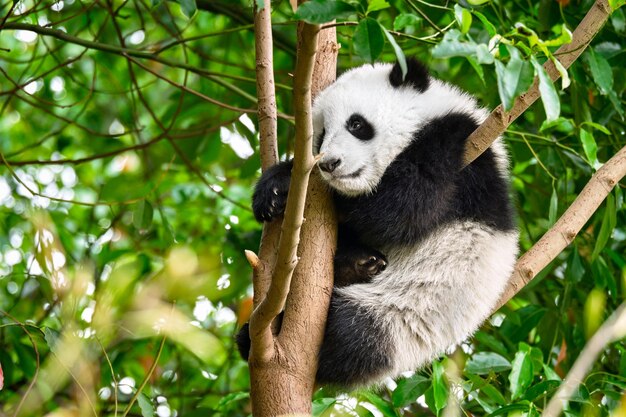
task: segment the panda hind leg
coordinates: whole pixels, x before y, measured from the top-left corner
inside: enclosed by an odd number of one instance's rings
[[[323,343],[319,355],[319,364],[315,382],[321,385],[328,385],[343,389],[349,389],[370,384],[389,374],[392,368],[396,346],[387,326],[376,313],[359,305],[359,303],[344,297],[341,293],[334,291],[331,300]]]

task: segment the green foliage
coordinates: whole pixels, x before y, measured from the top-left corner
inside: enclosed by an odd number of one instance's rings
[[[251,190],[259,169],[252,2],[224,1],[37,2],[26,0],[0,3],[0,110],[0,415],[118,415],[244,416],[250,414],[248,368],[234,350],[233,334],[250,313],[250,273],[242,250],[256,248],[261,234],[249,208]],[[622,1],[612,1],[615,12],[584,54],[567,72],[562,67],[560,89],[547,79],[541,66],[568,40],[592,2],[461,1],[457,4],[425,1],[310,1],[293,12],[288,2],[272,2],[280,153],[284,157],[293,147],[291,76],[294,67],[297,19],[321,24],[338,19],[339,70],[378,60],[403,62],[404,54],[427,61],[435,76],[459,85],[490,109],[503,102],[507,109],[538,75],[543,102],[524,113],[503,136],[511,154],[512,190],[519,215],[522,252],[535,243],[572,202],[596,170],[626,143],[624,113],[626,30]],[[377,389],[339,395],[324,388],[315,393],[314,415],[403,416],[443,415],[457,404],[465,415],[539,415],[591,335],[626,296],[626,218],[622,181],[571,245],[453,355]],[[619,342],[607,346],[565,411],[567,416],[615,415],[626,388],[626,344]]]

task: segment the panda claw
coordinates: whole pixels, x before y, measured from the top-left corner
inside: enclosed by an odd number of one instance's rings
[[[377,275],[386,269],[387,261],[384,255],[380,254],[381,255],[370,255],[356,261],[356,269],[358,273],[365,276],[370,277]]]

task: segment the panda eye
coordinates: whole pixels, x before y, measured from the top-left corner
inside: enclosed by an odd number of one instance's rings
[[[371,140],[374,136],[374,129],[372,125],[362,116],[358,114],[352,114],[346,123],[346,128],[352,135],[361,140]]]
[[[360,120],[356,119],[350,122],[349,129],[351,131],[357,131],[361,129],[362,128],[362,124]]]

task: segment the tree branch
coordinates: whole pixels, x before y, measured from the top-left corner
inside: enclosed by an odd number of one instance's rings
[[[112,45],[88,40],[70,35],[60,30],[31,24],[14,22],[8,22],[1,29],[16,30],[25,30],[59,39],[69,43],[80,45],[86,48],[119,55],[123,56],[127,58],[131,57],[151,60],[173,68],[183,69],[200,75],[238,94],[251,101],[256,102],[255,99],[235,86],[219,78],[212,73],[185,63],[176,62],[157,56],[158,52],[145,51]],[[142,64],[136,60],[132,60],[138,65],[159,78],[180,89],[195,95],[215,105],[231,110],[246,113],[255,113],[257,110],[235,107],[219,101],[173,81]],[[276,116],[287,119],[291,119],[290,116],[281,113]]]
[[[271,4],[267,4],[260,12],[255,1],[255,15],[254,19],[257,85],[259,134],[261,166],[263,171],[270,167],[278,162],[277,140],[276,107],[273,68],[273,38],[271,24]],[[259,251],[259,255],[253,263],[251,255],[247,253],[247,257],[253,270],[253,304],[256,309],[267,295],[272,279],[272,270],[271,266],[275,265],[281,231],[282,217],[269,223],[264,223]],[[262,352],[270,352],[273,342],[271,335],[266,331],[258,342]]]
[[[275,221],[265,225],[261,245],[261,261],[248,254],[248,258],[255,269],[255,277],[271,281],[271,288],[250,321],[252,348],[250,359],[251,389],[252,406],[255,417],[300,413],[310,413],[317,366],[317,356],[322,340],[332,286],[333,253],[336,240],[336,224],[331,197],[316,171],[311,174],[308,189],[296,181],[297,177],[308,175],[314,162],[311,152],[312,127],[311,122],[311,96],[335,80],[337,48],[334,28],[317,34],[317,27],[300,24],[297,65],[294,83],[294,100],[297,115],[296,152],[289,197],[307,192],[304,209],[305,223],[301,212],[293,214],[287,205],[282,241],[286,254],[277,254],[276,248],[271,249],[272,227],[280,226],[280,221]],[[272,333],[270,327],[271,320],[284,306],[284,315],[281,327]],[[264,327],[255,342],[254,329],[260,322]],[[261,359],[257,350],[259,343],[267,350]],[[315,65],[311,82],[311,57],[315,56]],[[315,44],[312,40],[317,38],[319,46],[315,55]],[[269,266],[276,264],[273,278]],[[256,290],[259,284],[255,283],[255,302],[259,297]],[[270,257],[262,256],[265,249]],[[285,274],[291,278],[281,279]],[[292,270],[297,259],[297,267]],[[268,259],[278,260],[270,263]]]
[[[479,156],[505,131],[508,126],[539,98],[538,80],[536,80],[527,92],[520,95],[515,101],[513,108],[508,112],[504,111],[502,104],[493,110],[489,117],[469,136],[464,159],[464,165],[468,165]],[[571,43],[562,46],[553,54],[566,69],[579,57],[602,27],[609,17],[611,10],[607,0],[597,0],[573,33]],[[553,62],[549,59],[543,66],[552,80],[558,79],[560,75]]]
[[[626,145],[602,166],[594,175],[575,200],[552,228],[545,233],[537,243],[518,260],[511,278],[501,297],[496,309],[500,308],[527,284],[567,246],[568,246],[618,182],[626,175]]]
[[[298,261],[297,252],[303,218],[306,194],[309,176],[316,162],[312,154],[312,141],[313,131],[311,115],[311,80],[317,44],[318,25],[304,24],[302,32],[301,45],[298,52],[294,78],[294,106],[296,121],[296,136],[294,156],[294,163],[278,249],[272,279],[267,294],[252,314],[250,322],[250,334],[252,342],[252,350],[251,355],[257,359],[273,357],[272,347],[261,343],[268,341],[271,334],[270,325],[272,321],[283,309],[289,290],[294,269]]]
[[[275,85],[273,67],[273,42],[271,22],[271,11],[269,3],[263,9],[255,13],[255,36],[257,85],[258,117],[260,139],[261,167],[263,171],[274,165],[278,162],[277,135],[277,111],[275,93]]]
[[[242,13],[241,9],[238,5],[228,2],[224,2],[212,0],[198,0],[196,2],[198,9],[224,15],[241,24],[250,24],[253,20],[248,13]],[[295,46],[292,40],[279,31],[272,34],[276,46],[291,55],[295,55]],[[269,5],[269,0],[265,5]]]

